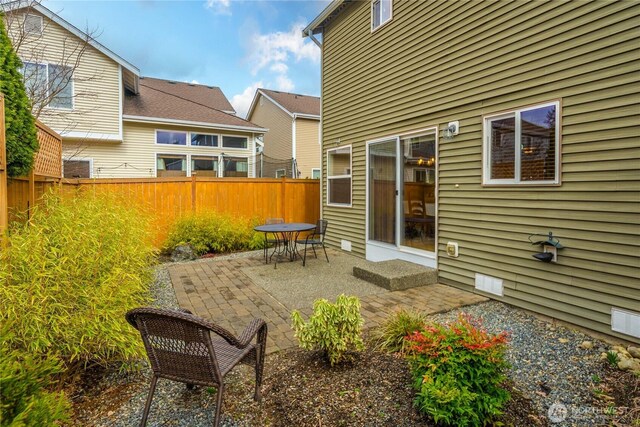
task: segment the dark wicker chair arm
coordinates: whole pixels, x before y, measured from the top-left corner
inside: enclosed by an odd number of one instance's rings
[[[242,348],[239,341],[232,333],[217,325],[204,319],[189,313],[188,310],[184,309],[178,310],[144,307],[131,310],[125,316],[128,322],[137,329],[136,317],[140,314],[153,314],[171,317],[178,319],[186,320],[208,329],[220,336],[230,344],[239,348]]]
[[[249,345],[255,336],[262,330],[266,330],[267,326],[266,322],[263,320],[258,318],[254,318],[251,322],[245,329],[242,333],[239,339],[239,345],[236,347],[243,348]]]

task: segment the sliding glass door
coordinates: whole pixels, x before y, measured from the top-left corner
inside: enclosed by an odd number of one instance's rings
[[[397,211],[396,204],[397,150],[397,138],[385,141],[370,143],[369,150],[369,239],[380,242],[396,245],[396,216]]]
[[[367,257],[371,259],[391,259],[396,254],[398,258],[410,258],[414,256],[434,257],[436,238],[436,155],[437,151],[436,128],[422,132],[368,142],[367,162],[368,171],[367,192],[367,204],[368,238]],[[369,252],[375,254],[370,257]]]

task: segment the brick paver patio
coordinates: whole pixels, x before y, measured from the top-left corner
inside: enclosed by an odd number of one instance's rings
[[[240,258],[221,260],[210,260],[172,265],[168,269],[180,307],[188,309],[200,316],[212,320],[238,335],[254,316],[267,320],[269,330],[267,350],[270,353],[298,345],[291,329],[290,314],[291,310],[282,304],[245,274],[243,268],[263,265],[263,259],[258,256],[250,258]],[[435,313],[488,300],[487,298],[444,285],[437,284],[401,291],[394,291],[361,297],[362,314],[365,321],[364,328],[370,328],[378,325],[390,314],[402,308],[413,309],[427,313]],[[311,313],[313,307],[299,307],[305,317]],[[322,278],[315,278],[320,284]]]

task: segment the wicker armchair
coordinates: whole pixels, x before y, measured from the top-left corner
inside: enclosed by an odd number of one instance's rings
[[[189,389],[196,385],[217,387],[217,401],[214,426],[219,425],[224,387],[224,376],[235,366],[241,363],[255,365],[256,379],[254,399],[261,400],[260,388],[262,379],[267,336],[267,325],[262,319],[254,319],[247,327],[239,338],[217,325],[184,311],[150,308],[137,308],[128,312],[125,317],[131,325],[140,331],[153,372],[149,394],[140,425],[145,427],[158,377],[186,383]],[[257,336],[256,342],[251,342]]]

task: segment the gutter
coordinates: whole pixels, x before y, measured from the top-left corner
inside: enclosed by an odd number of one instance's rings
[[[123,121],[130,122],[145,123],[164,124],[175,125],[192,126],[208,128],[213,128],[245,131],[259,133],[264,133],[268,131],[268,128],[255,127],[232,125],[212,123],[182,120],[163,118],[148,117],[144,116],[122,115]]]

